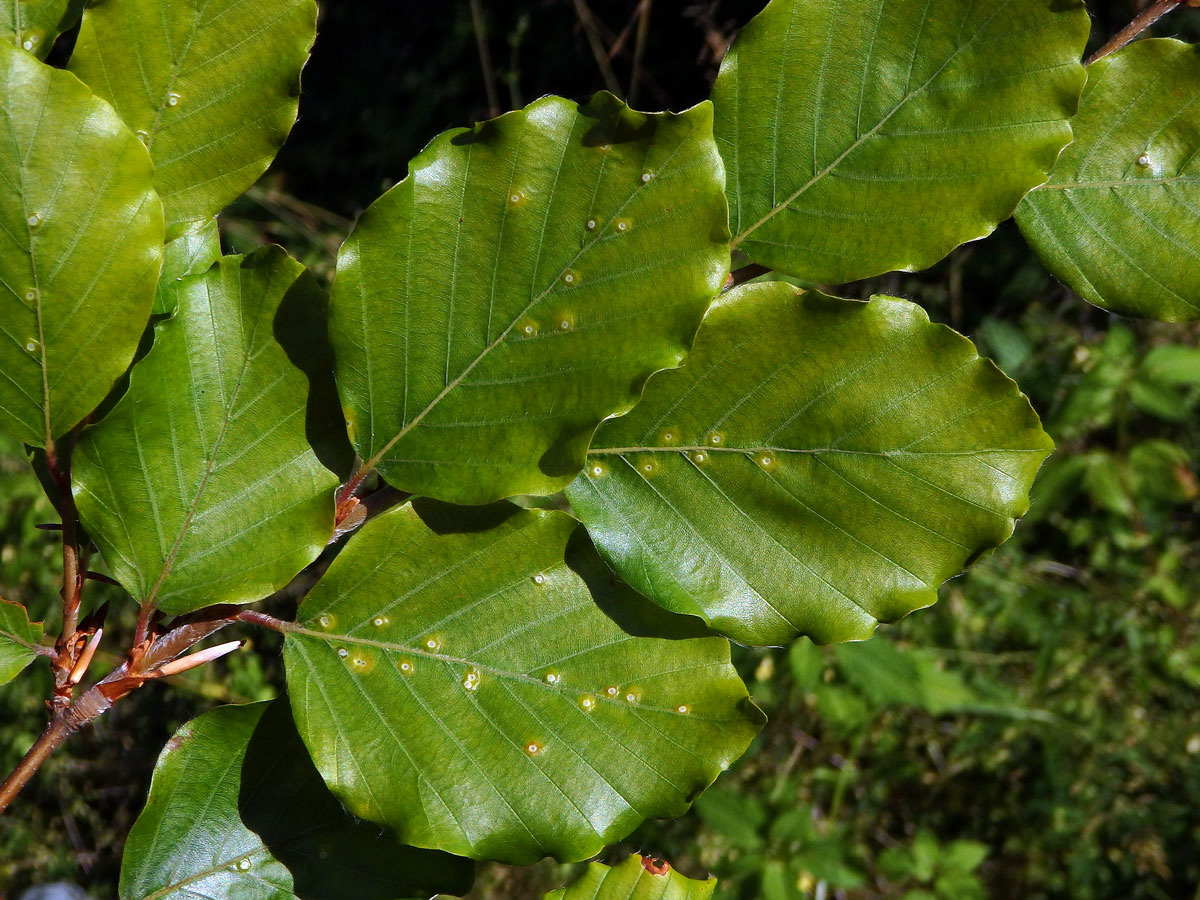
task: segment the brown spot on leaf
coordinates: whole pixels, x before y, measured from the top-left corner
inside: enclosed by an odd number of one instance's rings
[[[664,859],[651,857],[642,857],[641,862],[644,869],[652,875],[666,875],[671,869],[669,862]]]

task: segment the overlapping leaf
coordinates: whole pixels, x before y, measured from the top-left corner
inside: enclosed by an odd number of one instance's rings
[[[215,603],[250,603],[276,590],[316,557],[332,535],[335,474],[325,467],[306,436],[306,420],[315,415],[308,385],[320,385],[326,299],[309,275],[277,246],[243,257],[227,257],[206,272],[175,281],[175,316],[156,326],[154,347],[134,368],[127,393],[101,423],[85,431],[75,452],[73,486],[80,514],[118,581],[140,602],[151,602],[175,615]],[[313,434],[334,433],[328,422],[314,421]]]
[[[1117,313],[1176,321],[1200,319],[1200,126],[1195,110],[1200,94],[1200,56],[1194,46],[1167,38],[1140,41],[1092,64],[1078,114],[1072,121],[1076,141],[1063,153],[1046,183],[1028,195],[1016,212],[1021,230],[1048,268],[1088,301]]]
[[[1024,193],[1042,181],[1071,134],[1067,119],[1074,111],[1085,76],[1079,61],[1088,32],[1088,18],[1081,2],[1053,0],[774,0],[743,30],[725,60],[713,90],[718,144],[727,167],[733,243],[755,261],[818,283],[841,283],[892,270],[913,270],[931,265],[960,243],[986,235],[1011,214]]]
[[[591,863],[582,877],[567,888],[547,894],[544,900],[710,900],[717,881],[714,877],[703,881],[685,877],[659,860],[645,858],[635,854],[613,868],[601,863]]]
[[[711,134],[711,107],[705,103],[681,114],[642,114],[630,110],[610,95],[601,94],[585,107],[551,96],[470,130],[446,131],[411,162],[409,176],[369,208],[341,252],[332,294],[331,324],[342,403],[357,452],[397,487],[455,502],[481,503],[521,493],[551,493],[563,487],[582,465],[588,438],[600,419],[633,406],[645,378],[656,369],[677,365],[689,346],[703,311],[720,286],[729,263],[723,173]]]
[[[316,3],[312,0],[210,0],[204,3],[182,4],[169,0],[124,0],[96,4],[86,10],[70,68],[117,109],[123,119],[142,137],[154,158],[156,185],[165,205],[169,236],[191,229],[189,224],[212,216],[244,191],[267,169],[293,124],[297,115],[300,73],[315,37]]]
[[[473,872],[468,861],[438,853],[399,845],[373,826],[352,819],[324,786],[296,732],[285,700],[237,707],[220,707],[183,726],[171,739],[156,766],[147,803],[126,841],[119,890],[120,900],[190,900],[201,897],[247,900],[387,900],[436,892],[463,893],[470,888]]]
[[[965,339],[945,326],[932,325],[918,305],[881,296],[867,303],[830,298],[815,292],[798,295],[785,283],[768,283],[730,291],[708,315],[684,368],[651,378],[642,402],[627,416],[609,421],[598,431],[584,472],[567,494],[604,556],[632,586],[671,610],[702,616],[720,631],[745,644],[780,644],[804,633],[821,642],[867,638],[878,620],[891,621],[936,600],[936,587],[984,550],[1005,540],[1026,508],[1029,483],[1052,445],[1018,388]]]
[[[519,510],[509,505],[465,512],[432,504],[394,510],[369,523],[350,542],[300,608],[299,625],[285,636],[285,663],[296,724],[326,782],[354,814],[389,825],[404,841],[480,858],[529,863],[546,854],[564,860],[586,859],[648,817],[676,815],[745,749],[761,720],[730,663],[728,642],[707,635],[697,620],[669,615],[613,581],[573,519],[561,513]]]
[[[153,309],[154,314],[165,314],[174,311],[175,283],[186,275],[202,273],[221,257],[220,236],[215,217],[200,224],[195,230],[183,234],[166,243],[163,249],[163,265]]]
[[[36,648],[43,631],[41,623],[30,623],[26,609],[22,605],[0,598],[0,684],[7,683],[17,676],[24,668],[36,658]]]
[[[70,28],[79,20],[85,0],[0,0],[0,37],[42,59],[49,53],[57,36]]]
[[[0,426],[29,444],[43,448],[74,426],[96,407],[130,363],[149,315],[160,264],[163,224],[161,205],[153,190],[150,156],[108,105],[91,94],[74,76],[45,65],[8,43],[0,42]]]

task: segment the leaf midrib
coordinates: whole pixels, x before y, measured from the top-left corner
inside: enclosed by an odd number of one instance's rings
[[[827,176],[851,154],[880,131],[886,123],[912,99],[923,93],[942,73],[955,58],[970,47],[978,36],[984,32],[996,15],[1009,5],[1007,0],[997,6],[966,43],[955,49],[929,78],[914,91],[905,95],[875,126],[858,138],[822,170],[816,173],[805,183],[781,203],[774,205],[758,220],[732,239],[731,248],[736,249],[749,235],[775,217],[778,213],[787,208],[809,189]]]
[[[300,635],[329,643],[339,641],[418,657],[447,665],[458,664],[505,679],[536,685],[560,694],[581,692],[593,694],[596,699],[624,709],[627,705],[624,701],[606,696],[604,687],[587,690],[578,687],[570,688],[549,683],[543,679],[526,674],[510,672],[470,659],[413,648],[390,642],[310,629],[297,624],[287,628],[286,633]],[[674,708],[649,705],[638,702],[638,708],[697,718],[693,712],[680,713]],[[711,664],[706,662],[697,668],[708,668]]]
[[[827,453],[881,457],[902,456],[938,456],[965,457],[996,453],[1033,453],[1046,452],[1037,448],[991,448],[955,451],[914,451],[902,449],[894,449],[875,451],[828,447],[822,448],[792,448],[762,445],[750,447],[740,447],[700,445],[657,445],[653,446],[641,446],[589,448],[587,456],[622,455],[636,453],[667,453],[694,452],[747,454],[767,451],[771,452],[812,455]]]

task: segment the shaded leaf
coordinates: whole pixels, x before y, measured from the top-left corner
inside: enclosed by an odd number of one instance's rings
[[[285,657],[290,697],[300,731],[328,785],[355,814],[390,826],[405,842],[483,858],[526,864],[548,854],[562,860],[583,860],[630,832],[646,817],[676,815],[744,750],[762,721],[730,663],[728,642],[707,635],[697,620],[668,615],[613,580],[572,519],[563,513],[520,510],[508,504],[473,511],[425,504],[401,506],[369,522],[355,535],[302,604],[297,627],[286,634]]]
[[[684,368],[654,376],[634,411],[599,428],[584,471],[567,495],[605,557],[632,586],[672,611],[699,615],[736,641],[777,645],[805,633],[819,643],[867,638],[878,621],[891,621],[935,601],[937,586],[985,550],[1004,541],[1027,506],[1027,488],[1052,445],[1018,388],[959,334],[931,323],[918,305],[880,296],[867,303],[834,299],[815,292],[799,295],[785,283],[762,283],[727,293],[710,312]]]
[[[220,235],[215,217],[198,224],[196,230],[185,233],[166,243],[163,249],[163,264],[153,308],[153,314],[166,314],[174,311],[174,283],[186,275],[199,274],[205,271],[221,257]]]
[[[547,894],[544,900],[709,900],[712,896],[717,880],[711,877],[704,881],[688,878],[659,860],[634,854],[616,866],[610,867],[600,863],[590,863],[583,876],[567,888]]]
[[[322,782],[295,730],[286,701],[280,701],[218,708],[183,726],[168,743],[156,766],[146,807],[131,830],[125,846],[119,892],[120,900],[190,900],[199,896],[242,900],[388,900],[433,892],[464,893],[470,888],[474,867],[464,859],[399,845],[377,827],[348,816]]]
[[[206,272],[175,282],[176,314],[157,325],[153,349],[134,368],[127,393],[101,423],[84,431],[75,453],[73,488],[81,517],[117,580],[140,602],[150,601],[172,615],[218,603],[250,603],[275,591],[318,555],[332,535],[336,475],[324,466],[306,437],[306,418],[313,416],[306,373],[288,360],[320,352],[326,299],[311,277],[278,247],[267,247],[245,257],[227,257]],[[307,423],[317,438],[333,432],[327,422]]]
[[[396,487],[456,502],[476,504],[522,493],[548,494],[562,488],[581,468],[590,433],[604,416],[631,408],[650,372],[679,364],[709,301],[719,289],[729,264],[722,168],[711,135],[711,106],[704,103],[682,114],[642,114],[601,92],[585,107],[551,96],[491,121],[441,134],[410,163],[410,175],[367,209],[340,253],[331,302],[331,327],[342,403],[357,453]]]
[[[36,649],[43,632],[42,624],[29,622],[27,610],[19,604],[0,598],[0,685],[9,682],[37,657]]]
[[[0,0],[0,37],[33,54],[40,59],[44,59],[52,47],[57,36],[71,28],[78,22],[86,0]]]
[[[995,4],[964,0],[773,0],[740,34],[723,63],[712,94],[717,142],[727,166],[733,244],[756,262],[820,283],[842,283],[893,270],[915,270],[931,265],[961,243],[987,235],[1008,217],[1026,191],[1042,181],[1071,135],[1069,121],[1085,79],[1079,59],[1090,28],[1083,4],[1069,0],[1004,0]]]
[[[202,4],[181,4],[168,0],[122,0],[95,4],[86,11],[70,65],[73,71],[111,104],[145,142],[155,162],[155,183],[165,205],[169,237],[191,229],[190,223],[213,216],[245,190],[266,170],[294,123],[297,113],[301,71],[315,37],[316,5],[312,0],[211,0]]]
[[[163,224],[161,205],[152,188],[152,166],[146,151],[108,105],[91,94],[74,76],[43,64],[9,44],[0,42],[0,251],[0,426],[30,445],[45,447],[73,427],[97,406],[130,363],[149,315],[160,265]]]
[[[1029,194],[1015,215],[1023,234],[1048,268],[1088,301],[1116,313],[1175,321],[1200,318],[1200,158],[1200,128],[1192,109],[1200,95],[1200,57],[1195,46],[1167,38],[1138,41],[1091,64],[1078,115],[1072,121],[1076,141],[1063,152],[1045,184]]]

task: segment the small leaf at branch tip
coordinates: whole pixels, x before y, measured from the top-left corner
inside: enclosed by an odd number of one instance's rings
[[[240,640],[235,640],[211,647],[183,657],[176,659],[164,664],[152,673],[155,677],[164,677],[179,674],[219,658],[241,648],[244,642]]]

